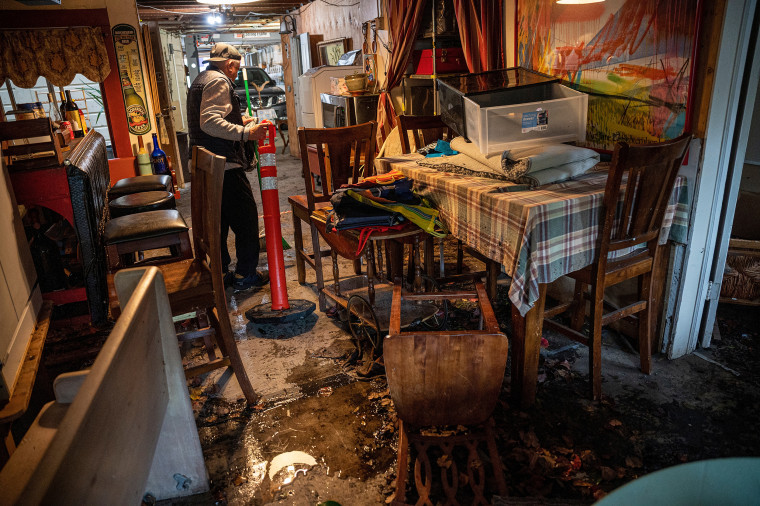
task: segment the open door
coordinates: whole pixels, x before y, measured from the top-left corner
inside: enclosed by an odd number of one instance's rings
[[[159,28],[157,22],[149,22],[141,27],[147,62],[149,83],[156,116],[157,129],[162,148],[171,158],[171,162],[175,173],[178,188],[184,188],[184,175],[175,126],[172,112],[173,108],[166,77],[167,73],[163,59]]]
[[[668,358],[677,358],[693,351],[700,344],[706,347],[710,342],[733,218],[752,109],[754,104],[760,62],[758,48],[758,13],[756,0],[728,0],[726,4],[716,68],[700,171],[696,183],[689,238],[674,317],[672,339],[668,348]]]
[[[747,56],[747,68],[740,95],[742,98],[736,118],[734,137],[729,164],[729,170],[726,187],[726,198],[724,198],[720,221],[721,227],[719,231],[709,285],[714,289],[709,290],[703,325],[700,330],[700,343],[703,348],[710,346],[719,298],[718,296],[725,268],[738,198],[749,138],[758,139],[759,131],[752,131],[753,115],[760,114],[760,105],[757,101],[760,84],[760,36],[758,36],[758,20],[760,13],[756,11],[753,38]]]

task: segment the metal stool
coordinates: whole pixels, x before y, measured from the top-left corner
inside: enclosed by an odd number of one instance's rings
[[[148,191],[124,195],[113,200],[108,203],[111,218],[116,218],[127,215],[150,211],[176,209],[175,196],[171,193],[163,190],[161,191]]]

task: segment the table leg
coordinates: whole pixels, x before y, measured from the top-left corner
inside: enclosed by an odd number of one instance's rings
[[[529,407],[535,402],[540,345],[541,340],[546,291],[546,284],[539,284],[539,297],[529,312],[523,318],[513,304],[512,307],[512,321],[513,327],[512,350],[511,390],[512,398],[522,407]]]

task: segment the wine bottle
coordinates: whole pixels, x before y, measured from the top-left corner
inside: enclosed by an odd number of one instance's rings
[[[70,90],[65,90],[66,99],[65,108],[66,114],[66,118],[71,124],[75,137],[84,137],[84,132],[81,126],[81,121],[79,109],[75,102],[72,99]]]
[[[52,93],[48,93],[47,96],[50,108],[50,112],[49,115],[53,124],[55,128],[59,128],[60,124],[63,120],[62,116],[60,115],[60,111],[55,106],[53,99],[54,95]]]
[[[153,172],[155,175],[169,174],[168,160],[165,152],[160,149],[157,138],[157,133],[152,134],[154,148],[151,154],[151,164]]]
[[[123,95],[128,119],[129,129],[133,134],[140,135],[147,133],[150,129],[147,109],[143,100],[135,91],[128,74],[125,70],[120,73],[121,78]]]
[[[150,156],[145,148],[142,136],[138,136],[138,152],[136,157],[138,165],[138,170],[140,175],[152,175],[153,173],[151,161]]]

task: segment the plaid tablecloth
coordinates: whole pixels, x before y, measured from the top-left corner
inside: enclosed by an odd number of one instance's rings
[[[396,169],[415,181],[415,189],[438,207],[441,219],[454,236],[492,260],[500,262],[512,279],[508,297],[524,316],[539,297],[539,284],[549,283],[564,275],[590,265],[594,258],[607,175],[607,164],[600,164],[597,169],[574,180],[545,186],[530,191],[509,191],[511,184],[487,178],[463,176],[420,166],[415,162],[421,156],[415,154],[397,157],[376,159],[379,174]],[[660,241],[686,242],[688,228],[688,193],[685,178],[679,177],[670,200]]]

